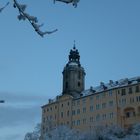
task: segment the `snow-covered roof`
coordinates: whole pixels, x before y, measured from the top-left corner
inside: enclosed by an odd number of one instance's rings
[[[70,61],[69,66],[77,66],[79,64],[75,62],[71,62]]]
[[[78,99],[82,97],[88,96],[90,95],[99,93],[105,91],[112,90],[112,89],[124,87],[132,85],[139,83],[140,83],[140,76],[136,77],[130,78],[129,79],[127,78],[121,79],[117,81],[114,81],[110,80],[109,83],[105,84],[106,83],[101,82],[99,86],[93,87],[91,85],[90,89],[87,89],[81,92],[81,96],[78,96],[74,99]],[[57,97],[53,99],[49,99],[49,104],[52,104],[50,103],[54,103],[63,95],[58,95],[60,96],[55,96]],[[43,106],[41,107],[43,107],[47,105],[49,105],[47,104]]]
[[[122,87],[133,85],[139,83],[140,83],[140,76],[136,77],[127,79],[129,78],[127,78],[121,79],[117,81],[114,81],[110,80],[109,83],[105,84],[106,83],[101,82],[99,86],[94,87],[90,87],[90,89],[85,90],[80,94],[83,96],[88,96],[88,95],[97,93],[102,92],[106,90],[106,91],[109,90],[117,88]]]

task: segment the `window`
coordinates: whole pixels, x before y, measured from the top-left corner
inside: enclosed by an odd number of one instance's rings
[[[90,112],[93,112],[93,106],[90,106]]]
[[[80,81],[81,77],[81,72],[79,70],[78,74],[78,78]]]
[[[96,106],[96,110],[99,110],[100,108],[100,104],[97,104]]]
[[[65,87],[66,85],[66,90],[68,87],[68,83],[67,81]]]
[[[48,122],[49,118],[49,117],[47,116],[46,118]]]
[[[61,104],[61,107],[63,107],[63,104]]]
[[[77,125],[80,125],[80,120],[77,120]]]
[[[69,102],[67,104],[69,107]]]
[[[65,76],[67,80],[68,78],[68,74],[66,72]]]
[[[130,116],[130,112],[126,112],[125,116],[126,114],[126,118],[129,118]]]
[[[105,92],[103,93],[102,94],[102,98],[105,98],[106,94]]]
[[[124,99],[126,98],[122,99],[122,105],[125,105],[126,103],[126,99]]]
[[[79,83],[81,82],[78,82],[78,86],[79,88],[81,84]]]
[[[132,94],[132,88],[131,86],[128,90],[128,93],[131,94]]]
[[[61,112],[61,118],[63,118],[63,112]]]
[[[134,98],[130,98],[130,103],[134,103]]]
[[[97,114],[96,117],[96,121],[99,121],[100,119],[100,114]]]
[[[140,107],[138,107],[138,113],[140,113]]]
[[[90,96],[90,102],[94,101],[93,100],[93,96]]]
[[[98,100],[100,96],[98,94],[96,97],[97,101]]]
[[[44,113],[47,111],[44,109],[43,112]]]
[[[112,119],[113,117],[113,112],[109,114],[109,118]]]
[[[43,125],[43,132],[45,129],[45,127]],[[44,133],[45,133],[46,132],[44,132]]]
[[[119,100],[119,105],[121,105],[121,100]]]
[[[84,117],[83,122],[83,124],[86,124],[86,119]]]
[[[106,103],[102,103],[102,107],[103,109],[106,108]]]
[[[93,117],[90,117],[90,122],[93,122]]]
[[[134,91],[139,92],[140,91],[139,88],[138,84],[136,87],[136,90]]]
[[[118,94],[120,94],[120,90],[118,90]]]
[[[112,107],[113,105],[113,101],[109,101],[109,107]]]
[[[73,100],[72,105],[75,106],[75,101],[74,102]]]
[[[57,106],[55,106],[55,109],[57,109]]]
[[[123,96],[126,95],[126,89],[122,89],[121,92],[122,97]]]
[[[133,117],[135,116],[135,112],[133,111],[127,111],[126,113],[125,111],[125,116],[126,118]]]
[[[52,118],[52,114],[50,117],[50,120],[52,120],[53,116]]]
[[[46,132],[48,132],[48,130],[50,129],[46,128]],[[44,133],[45,133],[45,132],[44,131]]]
[[[69,109],[67,112],[67,116],[69,116]]]
[[[140,102],[140,96],[137,96],[136,98],[137,102]]]
[[[86,102],[86,98],[83,98],[82,101],[84,105]]]
[[[94,100],[93,96],[90,96],[89,101],[90,99],[90,101],[91,106],[94,102]]]
[[[43,118],[43,123],[45,123],[45,118]]]
[[[112,96],[112,91],[110,89],[109,94],[109,96]]]
[[[72,121],[72,125],[75,126],[75,121]]]
[[[80,100],[77,100],[77,105],[80,105]]]
[[[75,115],[75,110],[72,110],[72,115]]]
[[[86,113],[86,108],[84,106],[83,111],[83,113]]]
[[[80,109],[77,109],[77,114],[80,114]]]
[[[102,117],[103,120],[107,119],[106,118],[106,114],[103,114]]]

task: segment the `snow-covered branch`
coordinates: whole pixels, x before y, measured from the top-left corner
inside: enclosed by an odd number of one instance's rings
[[[14,4],[13,3],[14,8],[17,8],[19,12],[19,15],[16,17],[20,20],[26,20],[27,19],[38,34],[42,37],[47,34],[49,34],[53,33],[57,31],[57,29],[50,31],[41,31],[40,28],[41,26],[42,28],[43,24],[39,25],[38,23],[37,25],[38,21],[37,17],[33,16],[32,16],[29,14],[25,12],[25,11],[27,7],[28,6],[24,4],[20,4],[16,1],[18,0],[13,0]]]
[[[72,129],[66,126],[58,126],[46,132],[46,137],[45,137],[40,140],[140,140],[140,124],[136,124],[128,129],[123,129],[117,126],[100,127],[93,130],[94,131],[86,132],[81,132],[74,129]],[[24,140],[39,140],[40,136],[41,126],[39,123],[35,128],[34,131],[26,134]]]
[[[13,0],[13,7],[18,9],[19,13],[18,17],[17,15],[18,20],[22,20],[25,21],[27,19],[34,29],[35,31],[36,32],[42,37],[47,34],[51,34],[57,31],[57,29],[55,29],[51,31],[41,31],[40,28],[45,24],[38,24],[38,18],[29,14],[25,11],[27,7],[27,5],[25,4],[19,4],[17,0]],[[62,2],[67,4],[71,3],[76,9],[77,5],[77,3],[81,0],[53,0],[55,4],[56,1]],[[0,14],[9,4],[9,2],[8,2],[2,7],[0,7]]]
[[[8,2],[2,7],[0,7],[0,14],[9,4],[9,2]]]
[[[77,5],[77,3],[81,0],[54,0],[54,4],[56,1],[59,1],[67,4],[72,3],[72,4],[76,9]]]

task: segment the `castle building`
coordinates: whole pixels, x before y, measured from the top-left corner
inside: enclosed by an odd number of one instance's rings
[[[78,51],[74,46],[72,50],[70,50],[69,59],[68,63],[67,63],[62,72],[63,76],[63,87],[62,94],[55,97],[55,99],[49,99],[48,103],[42,106],[42,121],[41,136],[42,140],[46,133],[56,127],[61,125],[65,125],[73,129],[73,128],[82,131],[92,131],[100,126],[105,126],[105,127],[113,125],[118,125],[123,128],[127,128],[134,124],[140,122],[140,77],[136,77],[128,79],[129,78],[122,79],[115,81],[110,80],[109,83],[105,83],[101,82],[99,86],[95,87],[91,87],[85,90],[85,72],[84,68],[80,65],[80,56]]]

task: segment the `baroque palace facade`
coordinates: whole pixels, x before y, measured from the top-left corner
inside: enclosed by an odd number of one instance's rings
[[[140,122],[140,77],[136,77],[128,79],[128,78],[123,79],[116,81],[111,80],[106,84],[101,82],[99,86],[95,87],[90,87],[90,89],[85,90],[85,72],[83,68],[80,63],[80,56],[78,51],[74,46],[69,55],[69,60],[64,69],[62,73],[63,75],[63,87],[62,94],[55,97],[55,99],[49,99],[48,103],[42,106],[41,140],[51,129],[57,127],[55,126],[65,125],[73,129],[73,128],[82,131],[91,131],[95,129],[100,126],[104,126],[117,125],[121,126],[123,128],[127,128],[136,123]]]

